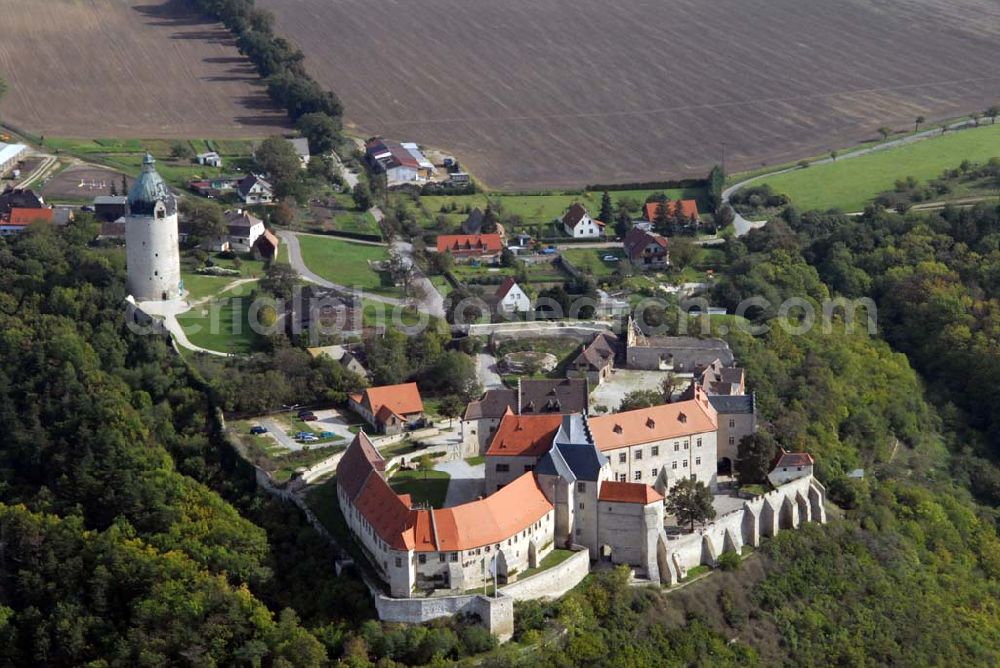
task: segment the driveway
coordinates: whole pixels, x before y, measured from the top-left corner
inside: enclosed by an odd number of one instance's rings
[[[268,418],[262,418],[257,421],[268,430],[268,431],[281,446],[293,452],[301,450],[304,444],[296,442],[279,424],[272,419]]]
[[[497,361],[495,357],[488,353],[480,353],[476,355],[477,369],[477,377],[484,390],[499,389],[504,387],[501,377],[497,371]]]
[[[411,243],[399,240],[393,240],[390,247],[403,257],[407,259],[413,271],[415,285],[419,295],[416,305],[419,310],[435,317],[444,318],[445,314],[443,297],[437,289],[417,265],[413,262],[413,248]]]
[[[461,458],[435,465],[435,470],[447,472],[451,476],[444,507],[451,507],[475,500],[484,494],[485,484],[485,464],[471,466]]]
[[[351,442],[355,435],[351,432],[347,421],[337,409],[315,410],[314,413],[318,419],[309,423],[312,428],[319,431],[330,431],[344,439],[343,443],[345,446]],[[342,443],[338,440],[337,444]]]

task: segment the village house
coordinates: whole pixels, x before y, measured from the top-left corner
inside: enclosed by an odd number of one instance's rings
[[[499,286],[494,296],[496,304],[496,310],[501,313],[523,313],[531,310],[531,299],[527,294],[515,281],[512,277],[506,277]]]
[[[359,357],[360,344],[354,347],[335,345],[308,348],[307,351],[313,358],[323,357],[331,359],[340,364],[347,370],[364,378],[368,377],[369,373]]]
[[[361,333],[363,325],[363,306],[361,300],[352,294],[312,285],[305,285],[293,291],[292,299],[285,301],[285,317],[286,333],[291,337],[308,332],[314,338],[318,339],[320,335],[357,335]]]
[[[660,235],[633,227],[626,235],[623,242],[624,250],[633,267],[639,270],[662,270],[669,266],[668,240]]]
[[[40,209],[44,207],[45,203],[43,198],[30,189],[13,188],[8,187],[0,194],[0,216],[5,217],[9,215],[12,209],[16,208],[29,209]]]
[[[562,219],[563,229],[568,236],[575,238],[602,238],[604,234],[605,222],[594,220],[583,206],[578,203],[574,203],[569,208],[567,212]]]
[[[659,217],[661,203],[663,207],[663,213],[669,218],[677,220],[684,220],[686,224],[696,227],[700,221],[700,216],[696,200],[692,199],[661,202],[657,201],[646,203],[644,209],[646,220],[651,223],[655,223]]]
[[[226,211],[225,220],[230,250],[240,253],[248,253],[253,249],[258,240],[266,231],[263,221],[244,210]]]
[[[437,237],[437,252],[442,253],[447,252],[452,254],[457,259],[461,259],[490,256],[499,254],[503,248],[502,240],[499,234],[478,234],[474,235],[441,235]]]
[[[616,353],[617,338],[613,334],[601,332],[595,335],[591,342],[582,348],[580,352],[566,368],[566,378],[581,378],[586,379],[590,387],[596,387],[609,377],[614,368]]]
[[[241,200],[246,204],[264,204],[273,202],[274,196],[273,188],[270,183],[258,176],[253,174],[249,174],[238,182],[236,189]]]
[[[586,380],[572,379],[518,379],[517,389],[500,388],[486,391],[480,399],[469,403],[463,416],[461,425],[463,441],[470,454],[484,454],[503,417],[509,409],[519,415],[586,413],[589,403],[589,389]]]
[[[33,224],[53,224],[53,209],[49,208],[25,208],[15,207],[5,216],[0,216],[0,236],[10,236],[19,234]]]
[[[422,424],[424,419],[424,407],[416,383],[406,383],[396,385],[367,388],[362,393],[349,396],[349,407],[356,412],[372,426],[379,433],[390,435],[398,434],[405,430]]]

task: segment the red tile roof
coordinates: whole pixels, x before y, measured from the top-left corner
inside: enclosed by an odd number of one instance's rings
[[[622,503],[635,503],[646,505],[664,500],[664,496],[651,487],[640,483],[628,482],[605,481],[600,484],[599,501]]]
[[[553,507],[539,486],[533,474],[528,472],[486,498],[450,508],[425,512],[433,514],[437,548],[430,547],[431,551],[450,551],[465,550],[501,542],[526,529],[552,511]]]
[[[8,225],[27,226],[37,222],[44,223],[52,223],[53,217],[53,209],[45,208],[11,208]]]
[[[655,244],[665,250],[668,245],[668,240],[664,237],[658,234],[650,233],[638,228],[632,228],[625,236],[623,242],[623,246],[626,253],[630,259],[634,259],[644,251],[651,244]]]
[[[338,486],[342,487],[349,499],[354,499],[362,489],[367,479],[372,472],[385,472],[385,462],[366,434],[362,432],[357,434],[339,462],[336,471]]]
[[[505,298],[510,290],[517,284],[513,277],[506,277],[499,286],[495,294],[496,297],[501,300]]]
[[[540,456],[546,453],[549,449],[562,421],[562,416],[558,414],[516,415],[508,408],[489,446],[486,456]]]
[[[697,201],[693,199],[685,199],[683,200],[669,201],[665,203],[665,208],[668,215],[675,214],[678,204],[685,218],[689,218],[693,216],[698,219],[699,213],[697,206]],[[657,209],[660,202],[649,202],[645,204],[646,220],[651,222],[656,219]]]
[[[380,475],[370,475],[361,492],[354,500],[354,505],[358,511],[369,523],[377,535],[394,549],[401,550],[415,549],[416,544],[414,528],[418,511],[411,510],[408,504],[403,501]]]
[[[375,387],[366,389],[362,394],[350,396],[353,400],[369,409],[373,415],[377,416],[383,413],[384,408],[400,416],[404,416],[423,412],[423,404],[416,383],[406,383],[396,385]]]
[[[502,241],[499,234],[481,234],[477,235],[442,235],[437,237],[437,252],[465,253],[493,253],[502,251]]]
[[[805,452],[788,452],[781,448],[775,459],[772,469],[780,467],[788,467],[813,466],[814,460],[811,455]]]
[[[717,430],[717,414],[702,392],[697,399],[624,412],[594,417],[589,420],[592,435],[600,450],[605,451]]]
[[[569,208],[567,212],[562,219],[562,223],[566,226],[571,227],[575,227],[586,214],[587,216],[587,209],[578,203],[574,203]]]

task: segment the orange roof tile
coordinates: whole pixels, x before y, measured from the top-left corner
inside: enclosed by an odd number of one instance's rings
[[[527,528],[545,516],[553,507],[539,486],[533,474],[529,472],[524,474],[492,495],[484,499],[445,509],[424,512],[433,513],[437,544],[431,551],[449,551],[466,550],[502,542]]]
[[[372,472],[383,472],[385,468],[385,462],[365,433],[360,431],[355,437],[338,463],[336,471],[338,486],[342,487],[349,499],[354,499],[363,487],[367,479]]]
[[[664,496],[650,486],[639,483],[629,482],[606,481],[601,484],[599,495],[599,501],[623,503],[637,503],[645,505],[663,500]]]
[[[414,532],[418,511],[411,510],[380,475],[369,475],[362,490],[353,503],[361,515],[369,522],[376,534],[394,549],[401,550],[414,549],[416,544]]]
[[[542,456],[551,447],[553,439],[562,422],[562,415],[555,414],[516,415],[508,408],[488,448],[487,456]]]
[[[423,403],[416,383],[405,383],[402,384],[369,388],[364,391],[362,395],[351,395],[353,400],[367,407],[373,415],[384,415],[383,409],[387,409],[399,416],[423,412]]]
[[[591,431],[595,442],[601,451],[607,451],[629,446],[658,441],[717,430],[717,414],[702,394],[700,398],[687,401],[595,417],[589,420]]]
[[[699,213],[697,206],[697,201],[693,199],[685,199],[683,200],[669,201],[665,203],[665,208],[668,215],[672,214],[676,212],[676,208],[679,204],[685,218],[689,218],[693,216],[698,219]],[[659,202],[649,202],[645,204],[646,220],[651,222],[655,220]]]
[[[47,208],[11,208],[8,225],[27,226],[37,222],[46,223],[52,223],[53,219],[53,209]]]

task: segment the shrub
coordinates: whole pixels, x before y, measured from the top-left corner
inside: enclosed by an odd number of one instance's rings
[[[739,567],[741,560],[739,555],[734,551],[729,551],[722,554],[718,557],[718,567],[724,571],[734,571]]]

